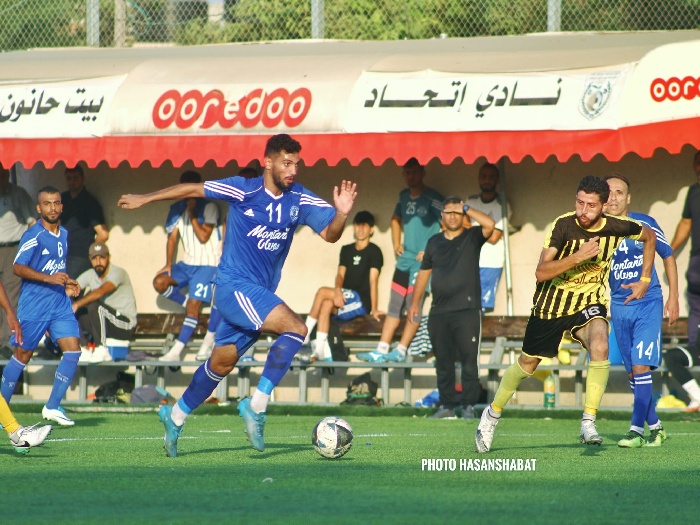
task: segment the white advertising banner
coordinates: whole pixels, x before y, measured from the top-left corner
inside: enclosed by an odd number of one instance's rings
[[[343,122],[344,129],[349,132],[439,131],[564,130],[617,129],[621,96],[632,65],[622,65],[617,67],[595,70],[527,74],[479,75],[451,74],[427,70],[413,73],[381,73],[365,72],[355,84]]]
[[[49,83],[0,85],[0,137],[14,138],[99,137],[108,132],[108,116],[115,94],[127,75]]]
[[[700,41],[664,45],[648,53],[637,65],[630,79],[623,103],[622,125],[631,125],[689,118],[700,116],[700,62],[692,58],[700,56]]]
[[[310,82],[303,84],[259,83],[179,84],[132,85],[127,81],[118,96],[119,105],[129,105],[129,110],[125,112],[113,112],[109,119],[111,132],[116,135],[133,134],[233,134],[267,133],[284,131],[295,132],[340,132],[338,110],[335,103],[339,91],[334,83]],[[348,93],[352,85],[347,85],[343,91]]]

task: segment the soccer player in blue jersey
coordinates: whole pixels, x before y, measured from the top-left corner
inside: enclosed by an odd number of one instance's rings
[[[661,364],[661,333],[663,316],[668,317],[669,324],[673,324],[679,317],[679,302],[677,269],[673,251],[658,223],[649,215],[627,211],[630,200],[630,182],[624,175],[612,174],[605,178],[610,188],[610,194],[607,206],[607,214],[615,216],[627,216],[652,229],[656,235],[656,252],[662,257],[669,286],[669,297],[664,307],[662,291],[656,272],[653,268],[650,278],[641,277],[642,280],[650,279],[649,289],[643,298],[627,302],[630,292],[630,284],[640,280],[642,264],[643,242],[624,239],[614,253],[609,279],[611,296],[611,312],[614,335],[630,380],[630,385],[634,395],[633,410],[629,432],[618,442],[618,446],[625,448],[639,448],[645,446],[660,446],[667,437],[656,412],[652,394],[652,371]],[[644,429],[646,421],[651,434],[647,443],[644,439]]]
[[[62,207],[60,191],[52,186],[45,186],[39,190],[37,198],[37,210],[40,220],[23,234],[14,263],[14,271],[22,280],[17,313],[23,337],[22,342],[14,335],[11,344],[16,347],[15,354],[3,371],[1,391],[3,397],[9,403],[19,377],[30,360],[41,339],[47,331],[52,339],[57,342],[64,354],[56,370],[54,384],[49,398],[42,410],[42,416],[63,426],[71,426],[75,424],[65,413],[60,404],[68,389],[75,373],[80,355],[79,336],[79,326],[72,309],[71,297],[77,297],[81,291],[77,281],[71,279],[66,272],[67,232],[59,223]]]
[[[208,398],[223,378],[232,371],[238,360],[257,339],[261,331],[280,335],[270,349],[260,381],[252,396],[241,400],[238,405],[239,414],[244,420],[245,431],[254,449],[264,451],[263,431],[266,419],[266,410],[273,388],[278,385],[289,368],[307,333],[306,324],[275,293],[295,230],[300,225],[308,225],[328,242],[335,242],[340,238],[356,197],[356,184],[346,181],[333,190],[334,207],[294,181],[299,169],[301,145],[289,135],[281,134],[269,138],[264,154],[264,172],[262,176],[250,179],[235,177],[201,183],[180,184],[145,195],[123,195],[119,201],[121,208],[134,209],[153,201],[202,197],[226,200],[229,204],[224,249],[216,276],[215,300],[223,319],[216,333],[215,348],[210,358],[196,371],[188,388],[174,406],[163,406],[158,414],[165,427],[165,450],[168,457],[177,457],[177,442],[187,416]]]

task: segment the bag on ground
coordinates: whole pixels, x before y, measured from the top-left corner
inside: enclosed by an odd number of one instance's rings
[[[369,371],[352,380],[348,387],[346,400],[341,403],[341,405],[357,405],[380,406],[383,402],[376,398],[378,388],[378,384],[372,380]]]

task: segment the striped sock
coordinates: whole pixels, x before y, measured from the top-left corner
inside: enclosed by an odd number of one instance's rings
[[[209,359],[196,370],[190,383],[182,397],[177,403],[184,413],[188,414],[206,401],[219,384],[223,377],[211,371],[210,366]]]
[[[173,286],[169,286],[161,295],[166,298],[180,305],[185,306],[187,299],[185,295],[184,295],[177,289]]]
[[[180,333],[177,340],[186,345],[192,336],[197,326],[198,322],[198,318],[189,316],[184,319],[181,329]]]

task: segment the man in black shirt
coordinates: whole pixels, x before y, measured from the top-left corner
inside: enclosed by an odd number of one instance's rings
[[[331,361],[330,348],[327,343],[331,315],[344,322],[362,315],[370,314],[378,320],[381,313],[377,311],[378,279],[383,263],[383,256],[379,247],[370,242],[375,222],[373,215],[367,211],[361,211],[356,214],[353,223],[355,242],[341,247],[340,260],[334,288],[322,287],[317,291],[312,308],[306,320],[309,335],[313,329],[318,324],[316,336],[313,346],[312,359]]]
[[[96,198],[85,189],[85,176],[81,165],[65,169],[65,177],[68,190],[61,194],[63,209],[61,216],[61,224],[68,232],[67,274],[74,279],[83,272],[92,268],[88,253],[89,247],[94,243],[105,243],[109,236],[102,208]]]
[[[413,300],[407,316],[419,322],[421,300],[430,279],[433,299],[428,322],[428,330],[435,355],[438,389],[440,396],[440,409],[430,417],[437,418],[455,417],[454,409],[457,403],[457,396],[455,388],[455,362],[461,362],[462,398],[462,418],[474,419],[473,405],[478,401],[481,388],[479,383],[478,356],[481,333],[481,290],[479,264],[481,248],[494,231],[495,221],[488,215],[468,206],[458,197],[448,197],[443,204],[442,216],[445,230],[431,237],[427,244],[415,286]],[[470,228],[464,228],[464,215],[481,225]]]

